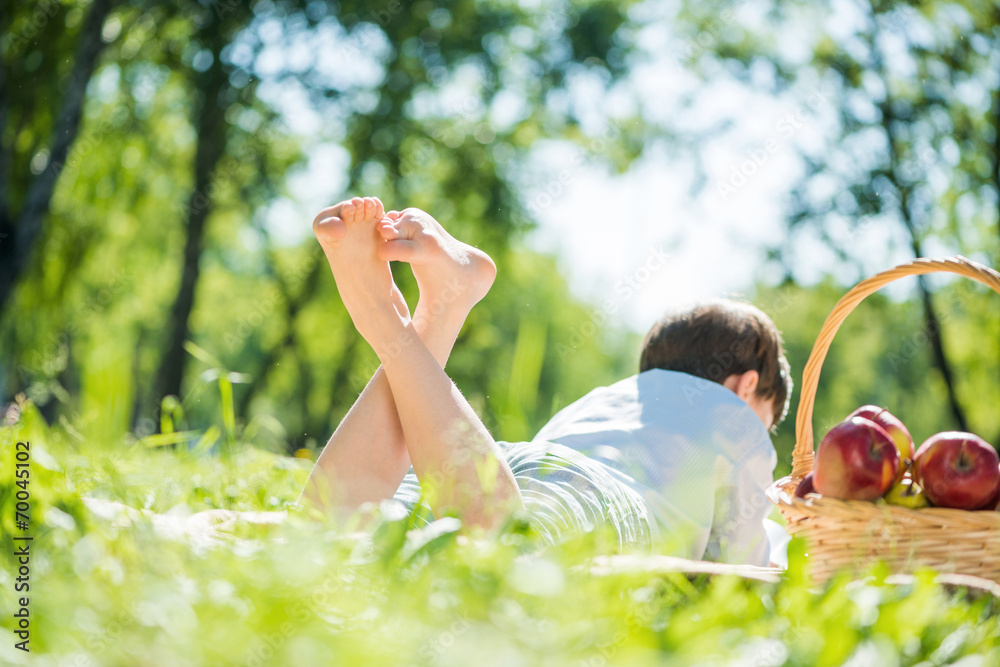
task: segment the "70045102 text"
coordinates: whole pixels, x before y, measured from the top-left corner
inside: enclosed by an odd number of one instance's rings
[[[30,592],[30,548],[32,536],[24,534],[14,536],[14,562],[17,568],[14,584],[15,593],[20,594],[16,601],[16,610],[13,614],[16,623],[14,633],[19,640],[13,645],[20,650],[29,652],[30,631],[30,599],[26,594]],[[17,442],[15,452],[15,527],[24,533],[30,530],[30,442]]]

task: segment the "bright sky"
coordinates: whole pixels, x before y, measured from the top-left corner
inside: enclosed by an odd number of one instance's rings
[[[713,184],[739,163],[742,157],[735,147],[723,147],[713,154],[709,183],[696,197],[691,194],[693,175],[688,165],[659,156],[645,157],[621,176],[597,167],[581,169],[566,182],[552,180],[564,188],[547,208],[538,210],[539,227],[529,241],[532,246],[558,254],[579,295],[600,303],[613,298],[626,324],[638,330],[645,330],[667,307],[705,298],[745,293],[762,275],[765,245],[782,233],[781,200],[796,171],[792,154],[773,156],[725,202]],[[552,160],[552,174],[559,175],[558,160]]]

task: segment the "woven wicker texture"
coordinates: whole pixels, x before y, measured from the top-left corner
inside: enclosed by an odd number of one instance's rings
[[[895,572],[910,572],[921,567],[929,567],[942,572],[974,575],[1000,582],[1000,512],[984,511],[977,512],[940,508],[911,509],[864,501],[846,501],[829,498],[795,499],[794,491],[800,480],[813,469],[814,447],[812,419],[821,368],[829,348],[841,324],[861,301],[887,284],[902,277],[939,272],[950,272],[978,281],[1000,294],[1000,272],[960,256],[941,259],[918,259],[869,277],[850,290],[836,305],[824,323],[803,372],[801,395],[796,418],[796,443],[793,453],[792,475],[774,483],[767,493],[786,519],[788,532],[806,536],[811,572],[816,579],[823,580],[840,570],[864,568],[873,561],[882,560]]]

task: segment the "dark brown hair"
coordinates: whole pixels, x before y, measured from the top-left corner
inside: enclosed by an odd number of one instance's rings
[[[689,309],[668,312],[654,325],[644,339],[640,362],[640,372],[655,369],[678,371],[722,384],[728,376],[754,370],[758,372],[759,379],[755,394],[765,400],[774,398],[775,410],[774,426],[785,418],[792,389],[790,368],[783,351],[780,333],[771,318],[751,304],[728,300],[720,300],[701,304]]]

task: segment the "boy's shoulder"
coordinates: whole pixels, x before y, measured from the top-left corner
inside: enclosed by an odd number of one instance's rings
[[[752,410],[735,393],[718,383],[681,372],[658,369],[651,369],[604,387],[596,388],[571,405],[598,409],[602,408],[615,409],[632,406],[653,410],[680,411],[709,408],[716,405],[732,406],[738,410],[743,407],[752,414]]]
[[[716,403],[739,405],[746,405],[736,394],[719,383],[682,372],[658,369],[651,369],[621,381],[628,383],[634,383],[640,392],[644,392],[654,400],[658,397],[665,395],[680,398],[684,405],[694,406],[699,404]]]
[[[571,440],[581,444],[599,439],[613,441],[628,433],[628,440],[644,441],[648,446],[670,442],[699,443],[699,448],[712,447],[735,462],[758,453],[774,450],[764,425],[750,407],[730,390],[717,383],[681,372],[652,369],[605,387],[599,387],[557,413],[537,435],[536,439],[567,443]]]

